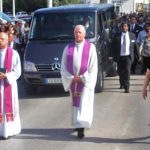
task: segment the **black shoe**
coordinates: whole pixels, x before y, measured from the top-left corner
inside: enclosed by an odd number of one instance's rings
[[[135,71],[131,71],[131,74],[135,74]]]
[[[78,131],[78,136],[77,134],[78,138],[83,138],[84,136],[84,128],[79,128],[77,129]]]
[[[125,89],[125,93],[130,93],[129,89]]]
[[[78,128],[75,128],[74,130],[75,132],[78,131]]]
[[[4,137],[0,137],[0,140],[7,140],[11,138],[11,136],[7,137],[8,138]]]
[[[122,85],[120,85],[119,89],[124,89],[124,86]]]

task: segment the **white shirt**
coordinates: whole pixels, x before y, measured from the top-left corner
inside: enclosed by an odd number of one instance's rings
[[[13,41],[8,45],[13,49],[14,42]]]
[[[127,31],[126,33],[122,33],[121,38],[121,51],[120,55],[122,56],[126,56],[130,55],[130,41],[129,34]],[[124,52],[123,47],[123,35],[125,35],[126,41],[126,49]]]
[[[130,31],[133,32],[135,25],[136,24],[130,24]]]

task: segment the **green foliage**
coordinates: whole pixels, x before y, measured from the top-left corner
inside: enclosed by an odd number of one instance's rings
[[[59,0],[59,5],[74,4],[76,4],[80,3],[80,0]]]
[[[32,12],[36,10],[37,9],[47,7],[47,0],[15,0],[16,4],[16,12],[19,11],[23,11]],[[65,5],[70,4],[75,4],[80,3],[80,0],[52,0],[53,4],[53,6]],[[8,11],[12,12],[12,1],[14,0],[3,0],[3,9],[5,12]]]
[[[47,0],[15,0],[16,6],[15,5],[16,11],[16,12],[19,11],[24,11],[31,12],[35,11],[35,10],[40,8],[47,7]],[[3,0],[3,9],[4,11],[8,11],[12,12],[12,1],[14,0]]]

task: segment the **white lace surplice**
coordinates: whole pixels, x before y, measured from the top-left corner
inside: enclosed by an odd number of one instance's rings
[[[6,137],[11,136],[12,136],[17,134],[21,132],[21,126],[19,112],[18,92],[17,84],[16,80],[20,77],[21,73],[21,68],[20,59],[18,53],[15,51],[13,51],[12,67],[12,71],[8,73],[6,73],[7,81],[12,87],[12,101],[14,117],[14,121],[7,122],[6,119],[4,105],[4,94],[3,96],[4,90],[4,83],[2,80],[0,86],[1,90],[2,110],[3,117],[3,121],[0,125],[0,137],[8,138]],[[1,51],[2,55],[0,66],[1,67],[3,68],[4,66],[4,59],[6,50],[2,50],[4,51]]]

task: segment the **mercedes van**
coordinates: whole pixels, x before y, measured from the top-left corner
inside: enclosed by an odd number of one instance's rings
[[[98,58],[98,72],[96,88],[96,92],[101,92],[103,88],[104,74],[110,71],[108,68],[111,68],[113,61],[112,61],[110,44],[112,24],[115,16],[114,13],[114,8],[113,4],[75,4],[73,5],[69,5],[50,8],[46,8],[40,9],[35,11],[32,21],[29,35],[29,39],[28,43],[26,47],[24,58],[24,65],[23,72],[25,89],[28,94],[32,94],[36,92],[39,86],[45,86],[62,85],[61,77],[60,72],[61,59],[63,51],[65,46],[74,40],[74,27],[79,24],[84,25],[86,30],[86,38],[96,46]],[[112,76],[114,72],[111,71]]]

